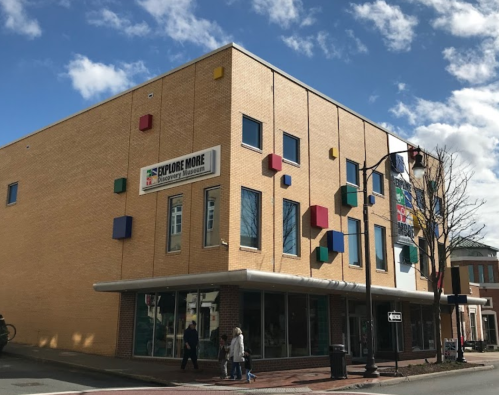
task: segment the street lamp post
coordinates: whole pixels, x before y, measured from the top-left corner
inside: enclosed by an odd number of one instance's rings
[[[366,160],[362,169],[363,181],[363,211],[364,233],[365,265],[366,269],[365,273],[366,279],[366,305],[368,312],[367,339],[367,348],[368,352],[364,375],[365,378],[374,378],[379,377],[380,373],[375,362],[373,344],[374,346],[373,331],[373,314],[372,303],[371,280],[371,267],[369,229],[369,208],[367,186],[368,178],[367,171],[372,170],[370,176],[376,169],[391,153],[382,157],[375,165],[367,168]],[[419,154],[416,155],[413,171],[416,178],[421,178],[424,174],[425,165],[422,162],[421,150],[419,148],[395,152],[393,154],[405,153],[415,151]],[[398,339],[396,339],[396,345],[398,348]]]

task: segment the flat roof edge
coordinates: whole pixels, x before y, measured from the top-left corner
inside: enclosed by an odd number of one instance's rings
[[[204,59],[230,48],[236,49],[242,53],[280,74],[286,78],[301,86],[307,90],[341,108],[349,113],[358,117],[368,123],[412,146],[416,145],[398,135],[337,101],[306,84],[261,58],[236,43],[229,43],[221,47],[194,59],[175,68],[117,94],[86,108],[61,119],[4,145],[0,146],[0,150],[30,137],[54,126],[67,120],[120,97],[144,86],[190,66]]]

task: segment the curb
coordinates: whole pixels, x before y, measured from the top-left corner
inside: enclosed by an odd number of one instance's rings
[[[59,361],[51,359],[48,359],[30,355],[18,354],[3,350],[3,355],[8,355],[13,357],[22,358],[48,364],[60,366],[70,367],[81,370],[106,374],[122,377],[128,378],[148,383],[157,384],[168,387],[175,387],[179,385],[173,382],[165,380],[157,379],[150,376],[138,375],[130,373],[126,373],[121,371],[111,370],[105,370],[85,365],[78,364],[64,361]]]
[[[486,371],[495,369],[494,365],[486,365],[477,367],[461,369],[417,375],[396,378],[379,381],[380,382],[354,384],[332,389],[326,391],[328,392],[332,392],[349,390],[354,389],[359,389],[379,387],[389,386],[398,384],[404,382],[414,382],[432,378],[436,377],[449,376],[456,375],[464,373],[470,373],[476,371]]]

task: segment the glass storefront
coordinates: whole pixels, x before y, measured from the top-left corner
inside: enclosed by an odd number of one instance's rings
[[[428,305],[419,305],[411,304],[410,308],[411,314],[412,344],[412,351],[429,350],[435,350],[435,325],[432,312],[432,306]]]
[[[204,359],[216,359],[217,355],[219,315],[219,290],[195,290],[191,291],[166,292],[149,294],[137,293],[134,347],[134,356],[147,356],[169,358],[183,358],[183,334],[191,321],[196,321],[200,340],[198,357]]]
[[[327,296],[285,293],[276,293],[256,291],[241,291],[240,295],[241,307],[240,319],[244,337],[245,347],[251,347],[254,358],[276,358],[299,357],[315,355],[327,355],[329,344],[329,305]]]

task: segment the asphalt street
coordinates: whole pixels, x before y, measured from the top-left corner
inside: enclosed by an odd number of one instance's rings
[[[394,394],[399,395],[419,395],[423,394],[440,395],[468,395],[472,394],[483,395],[497,395],[499,392],[499,363],[495,363],[495,370],[489,370],[481,372],[469,372],[451,376],[436,377],[431,379],[412,382],[403,383],[391,386],[387,386],[365,389],[353,390],[348,392],[357,393]]]
[[[0,395],[16,395],[37,394],[54,392],[73,391],[81,391],[97,389],[132,387],[157,387],[156,385],[112,375],[77,370],[73,369],[10,356],[4,354],[0,356]]]

